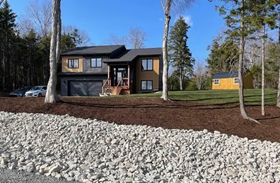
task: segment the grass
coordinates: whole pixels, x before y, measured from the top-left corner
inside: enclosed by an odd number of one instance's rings
[[[187,101],[200,103],[205,104],[226,104],[239,103],[238,92],[237,90],[204,90],[202,91],[170,91],[169,94],[170,99],[174,100]],[[248,105],[260,105],[261,103],[261,90],[259,89],[247,89],[249,90],[245,90],[245,103]],[[267,105],[271,105],[276,103],[276,101],[277,91],[272,89],[268,89],[266,90],[265,91],[265,102]],[[133,97],[160,97],[159,93],[152,93],[147,94],[135,94],[129,96]]]

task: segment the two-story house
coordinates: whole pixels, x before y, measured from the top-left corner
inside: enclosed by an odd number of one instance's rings
[[[62,73],[59,74],[61,81],[61,96],[95,96],[101,94],[109,94],[113,95],[148,92],[155,92],[161,90],[162,66],[162,48],[126,49],[126,47],[122,45],[112,45],[108,46],[102,46],[80,47],[62,53],[62,58],[61,62],[62,66]]]

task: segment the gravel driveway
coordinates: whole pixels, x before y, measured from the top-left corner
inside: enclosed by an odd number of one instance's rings
[[[87,120],[72,117],[40,114],[12,113],[0,112],[0,167],[21,170],[32,173],[36,172],[45,175],[83,182],[200,182],[250,182],[259,183],[280,182],[280,144],[266,141],[252,140],[218,133],[220,132],[210,133],[205,131],[181,130],[174,130],[141,126],[126,126],[103,122],[96,120]]]

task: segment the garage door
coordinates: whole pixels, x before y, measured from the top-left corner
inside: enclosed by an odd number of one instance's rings
[[[70,81],[69,88],[69,94],[72,96],[95,96],[100,95],[98,94],[102,92],[102,81]]]

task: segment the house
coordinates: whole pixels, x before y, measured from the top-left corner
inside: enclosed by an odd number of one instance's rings
[[[155,92],[161,90],[162,64],[162,48],[128,49],[123,45],[110,45],[108,46],[99,46],[81,47],[66,51],[67,52],[62,53],[61,57],[62,72],[59,74],[61,83],[61,96],[96,96],[100,94],[107,95],[113,95],[148,92]]]
[[[238,72],[236,71],[233,71],[229,72],[222,72],[214,74],[212,78],[212,90],[234,90],[239,89],[239,85]],[[250,73],[246,73],[244,77],[244,88],[247,89],[253,88],[253,78],[251,74]]]

